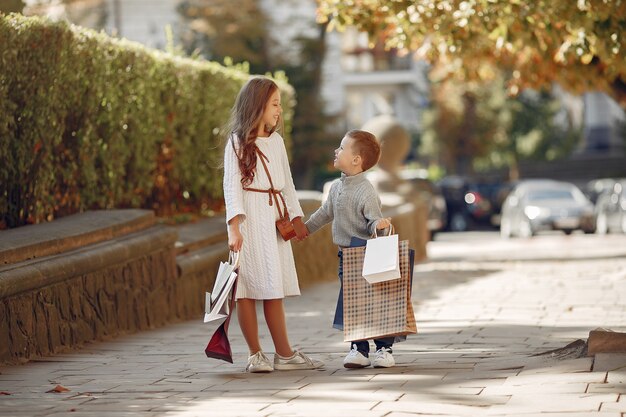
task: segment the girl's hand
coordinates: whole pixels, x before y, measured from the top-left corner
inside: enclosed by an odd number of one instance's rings
[[[376,227],[376,229],[380,230],[388,228],[391,224],[391,218],[380,218],[382,219],[378,220]]]
[[[229,221],[228,226],[228,244],[231,251],[239,252],[241,250],[243,243],[243,236],[239,229],[240,216],[236,216]]]
[[[301,241],[305,239],[309,236],[309,232],[308,229],[301,219],[301,217],[297,217],[292,220],[292,223],[297,236],[296,237],[298,241]]]
[[[241,250],[243,243],[243,236],[239,230],[238,228],[234,228],[230,230],[229,229],[228,238],[228,245],[230,250],[235,252],[239,252]]]

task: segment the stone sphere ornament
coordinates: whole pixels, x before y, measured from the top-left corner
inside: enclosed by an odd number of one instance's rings
[[[381,156],[378,165],[380,169],[392,173],[399,170],[409,153],[411,142],[410,136],[407,130],[392,115],[384,114],[372,118],[363,125],[362,129],[375,135],[381,146]]]

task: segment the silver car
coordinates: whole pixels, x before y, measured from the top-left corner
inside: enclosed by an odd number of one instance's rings
[[[513,189],[503,204],[500,231],[502,236],[507,238],[513,236],[530,237],[543,230],[560,230],[569,235],[575,230],[582,230],[586,233],[593,233],[595,229],[594,210],[593,203],[573,184],[566,182],[551,180],[524,180]]]
[[[598,197],[596,205],[596,232],[599,234],[605,234],[611,232],[615,232],[626,233],[626,179],[617,180],[611,188],[605,191]]]

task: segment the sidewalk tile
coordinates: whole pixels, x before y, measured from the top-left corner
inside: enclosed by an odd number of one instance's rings
[[[580,394],[585,393],[588,386],[593,384],[581,383],[563,383],[551,382],[553,383],[541,384],[532,384],[520,385],[506,384],[498,386],[487,386],[480,395],[507,395],[530,394]]]
[[[404,402],[399,401],[391,403],[387,402],[381,403],[372,409],[375,411],[388,413],[397,412],[408,412],[419,415],[425,414],[429,414],[476,417],[482,415],[486,410],[486,408],[477,406],[475,407],[463,405],[451,404],[443,404],[439,402],[433,402],[431,399],[431,402],[425,402],[421,401],[417,402],[412,402],[408,401]]]
[[[601,404],[600,411],[605,412],[613,412],[626,413],[626,401],[622,401],[618,402],[604,402]]]
[[[532,373],[510,377],[505,382],[506,385],[518,385],[537,384],[539,385],[549,383],[574,383],[578,382],[591,383],[595,383],[604,382],[606,378],[606,372],[578,372],[576,373],[556,373],[552,374],[548,373]]]
[[[576,395],[556,394],[514,394],[505,406],[506,412],[511,414],[520,413],[540,412],[546,413],[584,412],[586,411],[591,412],[600,410],[600,405],[605,402],[617,402],[617,394],[580,394]],[[489,415],[501,413],[503,406],[495,406],[489,410]]]
[[[591,393],[615,393],[623,395],[626,395],[626,383],[620,383],[616,384],[610,383],[590,383],[586,392]]]
[[[625,384],[626,382],[626,369],[621,368],[617,371],[609,371],[607,374],[606,382],[608,383],[617,384]]]

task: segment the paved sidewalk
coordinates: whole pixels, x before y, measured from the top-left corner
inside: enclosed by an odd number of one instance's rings
[[[394,346],[396,368],[348,370],[340,365],[348,348],[340,333],[330,327],[338,288],[337,283],[321,284],[286,302],[291,343],[327,363],[320,371],[285,371],[262,375],[243,373],[247,351],[236,321],[231,324],[231,339],[235,352],[235,365],[205,358],[203,351],[208,337],[201,319],[86,346],[80,351],[34,361],[25,365],[0,368],[0,390],[4,395],[0,395],[0,416],[177,416],[393,416],[425,415],[468,416],[626,416],[626,355],[597,355],[595,363],[575,349],[537,356],[533,355],[562,347],[578,339],[586,339],[590,330],[600,327],[626,332],[626,236],[550,236],[506,242],[477,235],[476,240],[458,243],[444,241],[429,243],[430,261],[416,266],[413,300],[420,334]],[[261,323],[262,345],[270,352],[272,345],[265,326]],[[70,390],[58,393],[47,392],[59,385]]]

